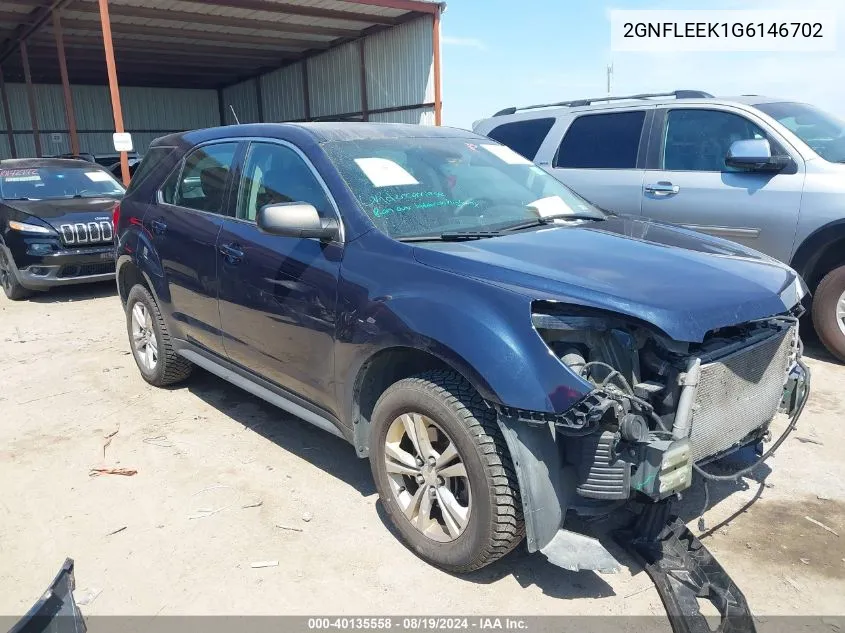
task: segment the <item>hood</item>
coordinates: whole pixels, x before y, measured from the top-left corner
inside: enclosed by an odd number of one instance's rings
[[[81,245],[113,242],[112,212],[119,200],[112,198],[74,198],[72,199],[40,200],[3,200],[4,205],[19,212],[39,218],[53,227],[59,234],[66,245]]]
[[[611,216],[607,220],[555,226],[470,242],[435,242],[415,245],[415,257],[420,263],[508,288],[532,298],[561,301],[613,311],[649,322],[677,341],[700,342],[710,330],[783,313],[794,306],[806,292],[803,282],[790,267],[741,245],[666,224],[622,216]]]

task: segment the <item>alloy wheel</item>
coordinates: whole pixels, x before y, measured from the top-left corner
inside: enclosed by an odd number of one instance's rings
[[[844,291],[837,302],[836,311],[837,323],[844,337],[845,335],[845,293]]]
[[[425,536],[439,542],[451,542],[462,534],[469,522],[471,505],[471,491],[466,468],[454,442],[433,420],[419,413],[410,412],[401,415],[393,420],[386,435],[384,449],[384,456],[390,488],[396,501],[410,523]]]
[[[152,327],[152,321],[150,313],[142,302],[136,302],[132,308],[132,315],[131,319],[132,331],[132,343],[138,360],[147,371],[153,371],[158,363],[158,350],[156,337]]]

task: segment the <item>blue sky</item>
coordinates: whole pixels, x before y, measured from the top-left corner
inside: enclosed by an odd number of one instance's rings
[[[504,107],[606,94],[606,65],[614,62],[613,93],[619,94],[680,89],[701,89],[717,95],[764,94],[811,102],[845,119],[845,0],[748,0],[731,2],[723,0],[614,0],[449,0],[442,21],[442,35],[444,124],[464,128]],[[769,53],[610,53],[610,9],[791,9],[798,8],[831,9],[837,12],[837,48],[836,52]]]

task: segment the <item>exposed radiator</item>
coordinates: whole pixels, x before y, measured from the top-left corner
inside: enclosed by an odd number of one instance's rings
[[[731,448],[755,430],[768,424],[776,413],[783,396],[783,391],[794,343],[794,328],[789,328],[710,363],[702,364],[697,396],[692,411],[690,440],[693,460],[698,461]]]

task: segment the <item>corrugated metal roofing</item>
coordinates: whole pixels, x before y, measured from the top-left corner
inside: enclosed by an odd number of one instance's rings
[[[151,140],[170,132],[219,125],[222,107],[224,123],[234,123],[230,104],[241,122],[343,118],[433,124],[432,17],[428,12],[414,12],[348,0],[109,0],[125,127],[132,134],[136,149],[143,152]],[[106,76],[97,0],[74,0],[61,14],[81,152],[111,152],[113,122]],[[28,39],[43,154],[58,154],[70,150],[53,32],[49,21]],[[19,52],[14,52],[2,63],[6,78],[18,155],[34,155],[35,150]],[[0,57],[5,52],[4,35],[27,21],[40,0],[0,0]],[[7,139],[0,133],[0,156],[10,156]],[[362,42],[365,68],[366,108],[361,83]],[[439,4],[431,0],[417,0],[428,7]]]
[[[421,15],[437,4],[428,0],[416,0],[417,12],[399,8],[380,6],[375,2],[343,0],[110,0],[109,5],[119,80],[127,85],[188,86],[218,88],[256,74],[259,68],[276,67],[359,38],[379,29],[389,29]],[[105,83],[99,15],[97,0],[75,0],[61,12],[70,79],[74,83]],[[58,83],[54,36],[50,24],[46,23],[28,39],[33,79],[36,83]],[[20,25],[31,22],[30,13],[42,6],[39,0],[0,0],[0,43],[5,19],[7,37]],[[8,81],[23,81],[20,54],[13,53],[2,62]],[[0,59],[10,51],[8,41],[0,46]],[[215,72],[191,72],[191,68],[202,65]],[[215,64],[213,60],[231,54],[226,64]],[[182,66],[186,72],[176,72]]]

